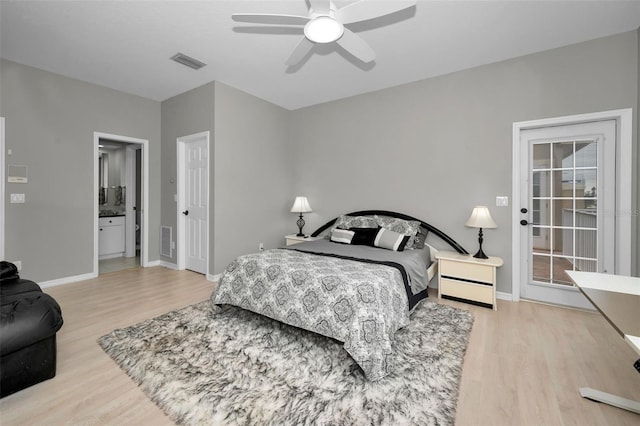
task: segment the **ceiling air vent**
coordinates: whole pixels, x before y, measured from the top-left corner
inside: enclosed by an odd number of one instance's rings
[[[197,70],[207,65],[206,64],[198,60],[186,55],[182,53],[178,53],[169,58],[181,64],[191,68]]]

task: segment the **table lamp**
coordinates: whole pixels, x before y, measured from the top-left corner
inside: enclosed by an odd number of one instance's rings
[[[305,224],[302,213],[312,212],[311,208],[306,197],[304,196],[296,196],[295,200],[291,209],[291,213],[299,213],[299,217],[296,223],[299,228],[299,233],[295,236],[304,236],[302,230]]]
[[[479,242],[479,250],[473,257],[482,259],[486,259],[489,257],[482,251],[483,235],[482,228],[497,228],[496,224],[493,220],[490,214],[489,209],[485,206],[475,206],[473,211],[465,226],[470,227],[479,228],[478,240]]]

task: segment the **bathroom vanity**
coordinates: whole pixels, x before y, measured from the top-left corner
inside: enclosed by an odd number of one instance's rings
[[[120,215],[106,216],[99,217],[99,259],[105,259],[123,256],[125,251],[125,214],[118,214]]]

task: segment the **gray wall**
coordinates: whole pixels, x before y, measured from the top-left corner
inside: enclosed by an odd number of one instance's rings
[[[638,39],[638,50],[636,58],[636,66],[638,79],[637,84],[638,89],[637,104],[634,110],[634,118],[636,121],[636,132],[634,136],[634,147],[636,155],[635,158],[637,159],[633,171],[633,181],[636,182],[637,192],[635,207],[636,227],[631,229],[633,230],[632,235],[636,236],[637,246],[636,252],[637,260],[635,267],[635,272],[631,272],[636,276],[640,276],[640,194],[640,172],[638,169],[640,166],[640,140],[640,112],[637,110],[640,109],[640,28],[636,31]]]
[[[294,150],[294,190],[308,196],[315,212],[307,220],[311,230],[339,213],[367,208],[388,209],[404,212],[427,221],[446,232],[471,252],[477,251],[477,230],[463,227],[474,205],[488,205],[499,228],[485,231],[485,252],[502,257],[506,263],[498,272],[498,291],[511,293],[512,258],[511,207],[495,207],[495,196],[512,194],[512,126],[513,122],[638,106],[638,37],[635,31],[467,70],[295,111],[291,115],[291,139]]]
[[[295,223],[296,219],[289,211],[294,199],[293,186],[293,163],[288,140],[288,111],[243,92],[220,83],[216,83],[215,98],[215,154],[214,193],[215,230],[213,236],[214,246],[213,273],[219,273],[238,255],[257,251],[259,242],[263,242],[266,248],[275,248],[284,245],[284,235],[296,231]]]
[[[176,138],[209,130],[211,134],[210,167],[210,236],[209,270],[213,275],[222,272],[228,263],[239,255],[256,251],[260,242],[264,243],[266,248],[282,245],[284,241],[283,236],[294,229],[295,218],[288,214],[285,208],[293,202],[291,162],[287,143],[288,111],[240,91],[220,83],[213,82],[162,102],[162,141],[163,145],[162,172],[162,224],[176,227],[176,205],[173,195],[177,193],[176,182]],[[174,257],[162,259],[175,264],[177,259],[174,251]]]
[[[214,106],[215,84],[211,82],[162,102],[161,108],[162,112],[162,176],[161,225],[174,227],[173,240],[177,240],[176,234],[177,218],[177,204],[174,200],[174,196],[177,192],[176,177],[177,170],[176,155],[178,138],[206,131],[210,131],[210,164],[213,164],[214,128]],[[174,264],[178,261],[175,249],[171,258],[162,256],[161,259]],[[213,186],[210,185],[209,199],[213,201]],[[210,256],[213,252],[213,238],[210,237]],[[210,227],[213,222],[213,210],[210,210]],[[209,176],[213,176],[211,170]]]
[[[159,210],[155,208],[160,202],[160,129],[160,103],[8,61],[2,60],[0,65],[2,94],[0,114],[6,118],[6,148],[14,151],[6,163],[28,165],[29,180],[27,184],[6,184],[5,204],[6,208],[6,259],[23,261],[23,276],[36,281],[45,281],[91,273],[93,269],[94,201],[96,190],[94,186],[94,152],[93,135],[94,131],[145,139],[149,139],[150,165],[149,260],[159,260],[158,243]],[[9,204],[9,193],[26,193],[26,204]]]

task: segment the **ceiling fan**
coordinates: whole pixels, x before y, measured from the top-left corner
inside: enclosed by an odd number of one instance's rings
[[[369,0],[361,0],[337,9],[332,0],[308,0],[310,7],[308,16],[254,13],[242,13],[232,14],[232,19],[239,22],[278,25],[304,25],[304,37],[296,47],[285,63],[290,67],[300,62],[316,43],[319,44],[336,43],[356,58],[365,63],[373,61],[376,56],[375,52],[362,38],[344,26],[346,25],[368,20],[391,14],[416,5],[416,0],[373,1]]]

